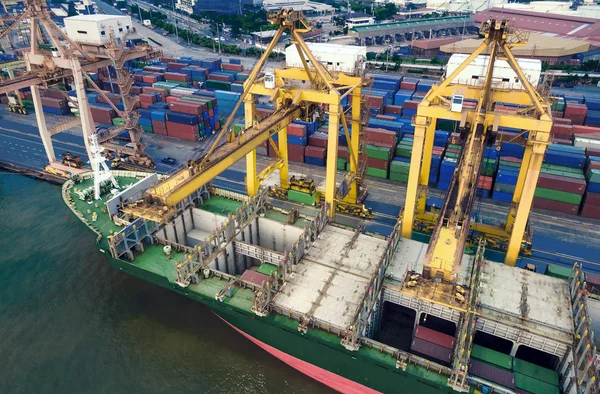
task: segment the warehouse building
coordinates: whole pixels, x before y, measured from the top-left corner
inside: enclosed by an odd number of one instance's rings
[[[585,41],[565,38],[536,33],[530,33],[528,41],[526,45],[513,47],[512,51],[515,56],[538,59],[551,64],[564,64],[575,58],[580,54],[588,52],[590,48],[590,44]],[[467,54],[471,53],[481,44],[482,40],[478,39],[469,39],[440,46],[440,51],[446,53],[450,54],[459,53]],[[488,51],[483,53],[490,53]]]
[[[458,36],[464,33],[475,32],[478,30],[474,25],[472,19],[469,17],[460,16],[462,17],[447,17],[404,21],[363,26],[357,26],[349,30],[349,36],[354,37],[357,45],[363,46],[376,45],[380,45],[409,42],[415,40],[440,38],[452,36]]]
[[[524,10],[497,7],[474,14],[472,19],[479,24],[491,18],[498,20],[508,19],[512,27],[532,32],[547,33],[553,36],[594,41],[600,40],[600,20],[596,19],[549,13],[543,13]]]

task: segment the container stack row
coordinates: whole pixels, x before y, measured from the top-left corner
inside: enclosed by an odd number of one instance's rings
[[[421,325],[417,325],[414,333],[413,340],[411,344],[411,351],[416,354],[432,360],[444,365],[451,365],[453,350],[455,343],[455,339],[454,337],[432,329]]]

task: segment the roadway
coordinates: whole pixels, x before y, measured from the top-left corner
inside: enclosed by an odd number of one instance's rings
[[[600,273],[600,256],[597,252],[600,244],[600,221],[535,209],[531,214],[531,224],[533,232],[534,261],[541,264],[551,261],[561,261],[565,265],[572,265],[574,260],[583,262],[586,269]],[[34,115],[15,115],[2,106],[0,110],[0,161],[31,169],[42,170],[47,164],[47,158],[38,131]],[[369,194],[365,205],[372,208],[375,213],[374,221],[366,221],[340,216],[340,222],[349,225],[364,225],[366,229],[383,235],[390,233],[405,197],[406,189],[405,185],[379,178],[368,178],[367,183]],[[157,171],[164,173],[172,172],[176,168],[160,163],[161,158],[168,156],[173,157],[180,163],[201,157],[211,142],[211,138],[195,143],[144,132],[143,140],[147,147],[146,151],[152,156],[157,165]],[[473,213],[479,222],[498,224],[505,218],[509,204],[489,199],[477,199]],[[66,151],[79,155],[87,162],[81,131],[75,128],[52,137],[57,158]],[[245,161],[241,160],[215,180],[216,184],[244,193]],[[325,180],[325,168],[292,162],[290,166],[290,174],[297,174],[313,178],[317,186]],[[272,162],[273,158],[258,156],[258,164],[261,169]],[[429,195],[435,198],[442,198],[444,192],[432,188]],[[289,208],[289,203],[280,203],[280,206]],[[344,172],[338,171],[338,179],[342,178]],[[301,207],[310,211],[309,207]]]

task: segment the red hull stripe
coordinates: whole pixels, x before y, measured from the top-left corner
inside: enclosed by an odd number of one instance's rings
[[[261,348],[293,368],[339,392],[345,394],[380,394],[380,392],[372,389],[353,381],[297,358],[283,352],[253,337],[221,318],[221,319],[238,332]]]

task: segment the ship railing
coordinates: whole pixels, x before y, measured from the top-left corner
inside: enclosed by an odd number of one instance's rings
[[[238,193],[223,189],[214,186],[210,188],[210,191],[212,195],[221,196],[230,199],[238,201],[247,202],[250,198],[250,197],[244,194],[240,193]]]
[[[402,222],[401,217],[399,217],[389,238],[387,246],[384,254],[378,263],[377,269],[373,275],[359,304],[361,306],[352,323],[346,328],[347,334],[341,344],[349,350],[356,351],[361,346],[358,342],[358,337],[364,332],[367,325],[371,323],[374,308],[380,298],[387,269],[393,256],[395,250],[400,240]]]
[[[248,224],[255,220],[265,207],[267,194],[266,190],[259,190],[259,192],[253,196],[249,197],[247,201],[238,208],[234,214],[229,214],[226,220],[219,228],[215,229],[209,237],[195,246],[195,251],[189,254],[184,262],[176,266],[177,282],[181,287],[187,287],[191,282],[191,278],[195,276],[201,268],[205,268],[221,254],[230,243],[235,240]]]
[[[564,376],[561,382],[563,392],[568,393],[575,385],[578,393],[598,393],[600,390],[600,375],[597,369],[597,362],[598,356],[587,303],[587,295],[585,274],[581,263],[575,262],[569,284],[570,295],[574,319],[575,339],[572,350],[573,354],[573,367],[574,377]],[[566,375],[570,372],[567,368]]]

